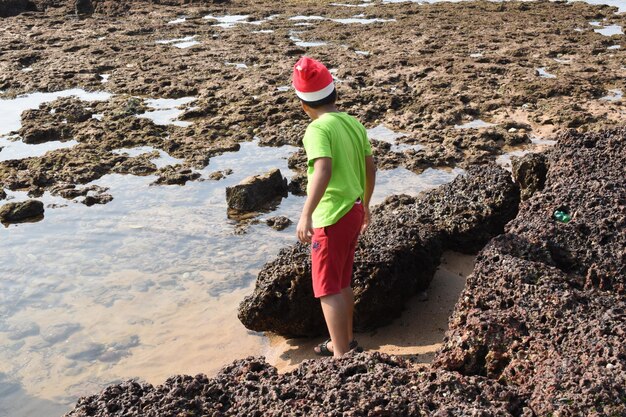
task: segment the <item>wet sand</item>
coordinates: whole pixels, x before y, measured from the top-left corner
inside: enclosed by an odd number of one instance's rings
[[[420,294],[416,295],[408,305],[404,313],[389,325],[368,333],[355,334],[355,337],[366,351],[376,351],[404,357],[416,363],[430,363],[436,351],[440,346],[448,326],[448,319],[464,287],[466,278],[474,267],[475,257],[454,252],[445,252],[441,264],[427,293],[428,299],[422,302]],[[312,339],[286,339],[277,335],[269,335],[269,346],[266,356],[268,362],[277,367],[280,372],[287,372],[296,368],[303,360],[316,358],[313,349],[316,344],[322,342],[324,338]]]

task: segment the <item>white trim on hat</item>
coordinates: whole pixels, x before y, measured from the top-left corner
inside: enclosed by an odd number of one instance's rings
[[[331,82],[328,86],[322,89],[315,92],[301,92],[296,89],[296,95],[303,100],[309,102],[313,102],[321,100],[329,96],[333,91],[335,87],[334,82]]]

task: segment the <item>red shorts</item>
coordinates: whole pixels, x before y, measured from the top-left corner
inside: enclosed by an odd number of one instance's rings
[[[340,293],[342,289],[349,287],[351,282],[355,250],[364,215],[363,205],[359,202],[336,223],[330,226],[319,228],[315,228],[312,238],[311,250],[313,291],[316,298]]]

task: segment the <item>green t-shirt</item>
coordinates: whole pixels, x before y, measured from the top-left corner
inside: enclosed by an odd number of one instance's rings
[[[353,206],[358,197],[363,199],[366,175],[365,168],[365,157],[372,154],[371,147],[367,137],[366,129],[357,119],[343,112],[332,112],[324,114],[309,124],[305,133],[303,141],[308,161],[308,169],[307,174],[310,185],[314,169],[314,160],[321,157],[328,157],[332,159],[332,172],[330,181],[322,198],[312,215],[313,227],[317,228],[332,225],[341,219]]]

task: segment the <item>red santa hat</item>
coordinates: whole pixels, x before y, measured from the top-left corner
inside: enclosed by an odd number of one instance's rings
[[[307,102],[313,102],[321,100],[327,97],[333,92],[335,87],[332,76],[328,69],[320,62],[307,57],[303,57],[298,60],[294,67],[293,76],[293,86],[299,98]]]

